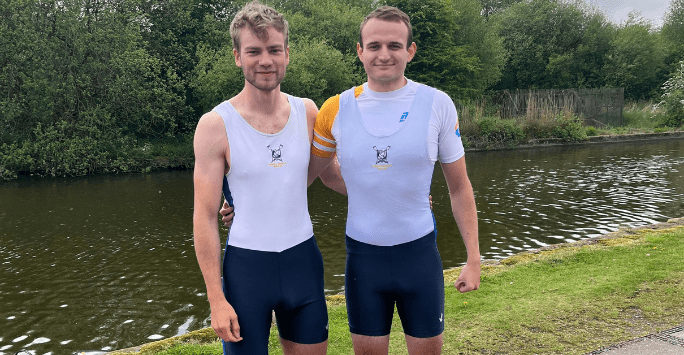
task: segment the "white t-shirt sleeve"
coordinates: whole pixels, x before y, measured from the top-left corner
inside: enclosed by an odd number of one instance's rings
[[[450,97],[443,92],[439,90],[435,93],[428,134],[428,151],[431,161],[435,162],[438,160],[442,163],[450,163],[456,161],[464,156],[464,149],[461,138],[458,123],[458,115],[454,104]]]

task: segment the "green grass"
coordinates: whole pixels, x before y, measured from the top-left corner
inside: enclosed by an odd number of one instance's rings
[[[582,354],[623,341],[671,328],[682,324],[684,309],[681,305],[684,293],[684,217],[676,221],[677,226],[657,231],[646,229],[621,231],[595,241],[587,241],[534,252],[526,252],[497,263],[483,266],[481,290],[464,294],[458,293],[452,286],[459,269],[445,270],[445,280],[447,284],[444,354]],[[346,318],[345,305],[338,299],[329,302],[330,329],[328,354],[353,354]],[[177,345],[165,351],[149,349],[148,354],[221,354],[219,342],[204,344]],[[396,313],[390,340],[390,354],[407,354],[401,326]],[[277,331],[272,329],[270,354],[282,354],[277,338]]]

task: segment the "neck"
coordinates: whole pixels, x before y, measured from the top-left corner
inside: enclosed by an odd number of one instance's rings
[[[251,112],[267,114],[277,111],[282,101],[282,94],[279,86],[272,90],[268,91],[261,90],[256,88],[247,82],[243,90],[234,98],[237,98],[242,106]]]
[[[378,92],[388,92],[397,90],[403,88],[407,83],[407,79],[403,76],[395,80],[387,81],[377,81],[370,79],[372,78],[367,78],[368,88],[373,91]]]

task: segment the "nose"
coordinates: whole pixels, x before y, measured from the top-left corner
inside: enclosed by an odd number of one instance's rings
[[[378,59],[382,61],[387,61],[390,59],[389,50],[386,46],[382,46],[378,53]]]
[[[265,53],[261,55],[259,59],[259,65],[262,66],[267,67],[273,64],[273,59],[269,53]]]

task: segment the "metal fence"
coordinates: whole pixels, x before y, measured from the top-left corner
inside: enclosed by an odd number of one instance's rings
[[[554,90],[518,90],[512,91],[506,90],[498,92],[492,98],[495,104],[500,106],[500,114],[502,118],[508,118],[525,116],[530,117],[541,116],[566,112],[571,112],[576,115],[583,117],[587,125],[600,126],[608,125],[615,126],[623,124],[624,88],[605,88],[601,89],[576,89]]]

